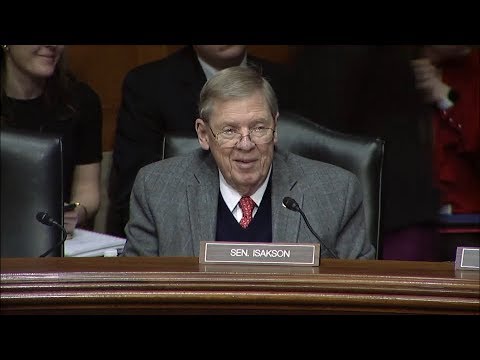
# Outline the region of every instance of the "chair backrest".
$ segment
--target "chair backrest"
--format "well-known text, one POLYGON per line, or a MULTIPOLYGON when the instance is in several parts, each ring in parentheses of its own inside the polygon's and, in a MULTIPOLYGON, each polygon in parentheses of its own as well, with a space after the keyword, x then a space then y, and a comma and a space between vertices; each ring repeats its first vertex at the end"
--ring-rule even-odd
MULTIPOLYGON (((290 151, 298 155, 336 165, 350 171, 358 177, 363 190, 367 237, 375 247, 377 260, 381 253, 380 232, 381 210, 381 194, 384 141, 381 139, 342 133, 324 127, 297 114, 289 112, 281 112, 277 125, 278 143, 278 148, 290 151)), ((178 133, 167 133, 164 138, 162 158, 183 154, 199 147, 198 138, 178 133)))
MULTIPOLYGON (((0 133, 0 160, 1 165, 0 178, 1 191, 0 200, 0 221, 1 257, 38 257, 59 242, 62 238, 62 232, 54 226, 47 226, 37 220, 37 213, 44 212, 63 226, 63 151, 61 137, 39 133, 33 133, 26 130, 2 129, 0 133)), ((63 257, 63 246, 59 246, 52 251, 49 256, 63 257)))

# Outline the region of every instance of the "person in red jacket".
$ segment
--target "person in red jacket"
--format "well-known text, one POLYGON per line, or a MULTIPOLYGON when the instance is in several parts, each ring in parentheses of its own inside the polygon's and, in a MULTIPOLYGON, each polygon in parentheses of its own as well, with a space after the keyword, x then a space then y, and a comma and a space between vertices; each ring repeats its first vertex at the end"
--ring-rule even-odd
POLYGON ((451 214, 480 213, 480 55, 478 47, 454 45, 430 45, 423 48, 423 58, 414 60, 413 65, 417 83, 417 87, 425 92, 425 99, 434 105, 433 126, 433 141, 435 180, 440 190, 441 202, 440 213, 451 214))

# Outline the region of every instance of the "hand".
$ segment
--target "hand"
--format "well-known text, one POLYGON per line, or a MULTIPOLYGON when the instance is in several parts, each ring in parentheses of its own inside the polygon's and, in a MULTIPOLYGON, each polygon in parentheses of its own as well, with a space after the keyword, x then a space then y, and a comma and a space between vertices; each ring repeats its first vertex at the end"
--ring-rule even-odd
POLYGON ((412 65, 416 81, 416 87, 423 92, 426 101, 432 103, 437 103, 446 98, 447 100, 450 87, 441 80, 441 72, 434 66, 430 60, 426 58, 412 60, 412 65))
POLYGON ((75 229, 79 219, 78 207, 74 209, 69 211, 64 212, 64 227, 66 231, 68 236, 66 237, 73 235, 74 229, 75 229))

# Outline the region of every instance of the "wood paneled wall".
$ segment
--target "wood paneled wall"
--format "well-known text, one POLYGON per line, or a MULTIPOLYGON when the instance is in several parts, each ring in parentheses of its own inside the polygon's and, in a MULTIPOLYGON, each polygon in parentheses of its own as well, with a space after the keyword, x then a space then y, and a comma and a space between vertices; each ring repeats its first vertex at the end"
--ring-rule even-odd
MULTIPOLYGON (((100 96, 103 109, 103 151, 110 151, 113 147, 117 113, 121 102, 121 88, 124 77, 129 70, 141 64, 165 57, 185 45, 69 45, 66 50, 70 67, 79 79, 89 84, 100 96)), ((249 45, 248 51, 252 54, 276 62, 287 63, 291 61, 295 53, 295 48, 287 45, 249 45)))

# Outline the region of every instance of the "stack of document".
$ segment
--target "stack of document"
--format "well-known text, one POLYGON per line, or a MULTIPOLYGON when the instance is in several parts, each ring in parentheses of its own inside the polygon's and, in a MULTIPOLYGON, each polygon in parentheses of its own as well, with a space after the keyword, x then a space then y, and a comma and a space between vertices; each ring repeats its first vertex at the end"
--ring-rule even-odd
POLYGON ((74 232, 73 238, 65 241, 64 246, 64 257, 84 257, 107 256, 111 256, 112 253, 116 255, 122 251, 126 241, 126 239, 108 235, 107 234, 99 233, 76 228, 74 232))

